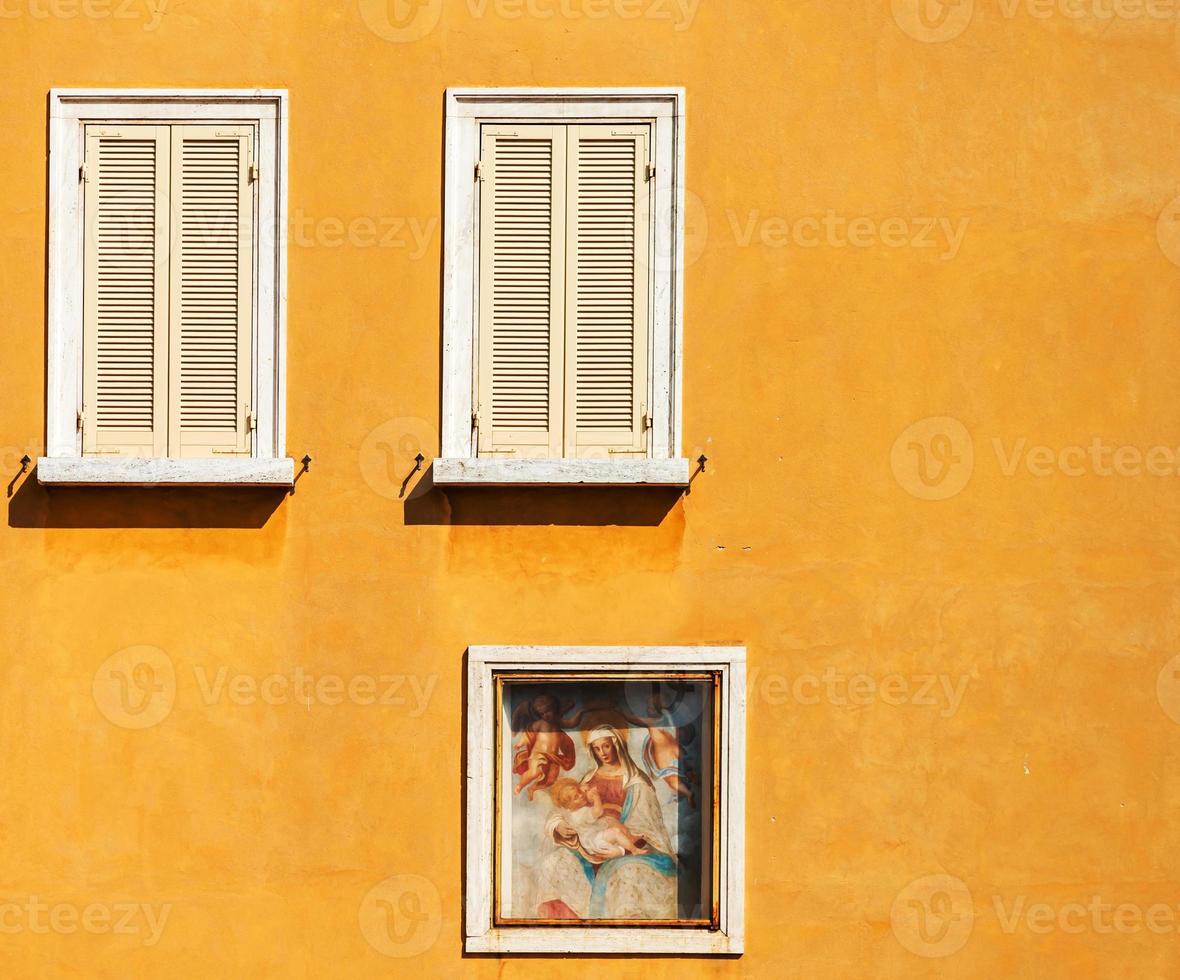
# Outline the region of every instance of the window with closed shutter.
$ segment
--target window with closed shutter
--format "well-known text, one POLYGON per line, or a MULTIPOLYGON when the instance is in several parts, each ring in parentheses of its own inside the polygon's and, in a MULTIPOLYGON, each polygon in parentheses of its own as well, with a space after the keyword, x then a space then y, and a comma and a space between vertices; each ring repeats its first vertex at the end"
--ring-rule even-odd
POLYGON ((85 182, 84 320, 82 433, 84 454, 135 456, 201 457, 251 454, 251 373, 254 241, 254 206, 252 180, 253 128, 246 125, 86 126, 85 182))
POLYGON ((648 396, 650 203, 647 182, 650 134, 647 125, 484 125, 481 134, 481 182, 479 208, 479 293, 476 427, 480 457, 623 458, 645 456, 648 396))

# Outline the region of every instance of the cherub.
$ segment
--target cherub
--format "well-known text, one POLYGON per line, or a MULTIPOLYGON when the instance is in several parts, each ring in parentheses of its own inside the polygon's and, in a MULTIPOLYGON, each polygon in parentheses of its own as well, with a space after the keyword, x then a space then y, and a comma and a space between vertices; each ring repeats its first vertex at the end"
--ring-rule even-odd
POLYGON ((627 854, 646 854, 649 848, 644 838, 633 835, 618 818, 604 810, 601 794, 593 787, 584 787, 572 778, 559 778, 550 789, 551 800, 564 812, 564 820, 577 834, 582 850, 597 863, 627 854))
POLYGON ((620 707, 620 714, 631 724, 646 730, 642 754, 643 763, 653 780, 663 779, 674 793, 687 799, 689 805, 695 809, 697 804, 693 788, 694 776, 681 760, 681 746, 691 744, 696 738, 696 729, 692 724, 679 725, 673 715, 674 704, 669 708, 664 705, 659 686, 653 685, 649 698, 648 712, 640 716, 620 707))
POLYGON ((569 771, 575 763, 575 745, 564 729, 576 725, 580 712, 569 720, 562 716, 572 705, 563 705, 552 695, 542 694, 520 704, 513 715, 513 730, 519 734, 513 746, 513 772, 521 777, 514 789, 514 795, 528 788, 528 798, 532 800, 536 791, 552 786, 562 770, 569 771))

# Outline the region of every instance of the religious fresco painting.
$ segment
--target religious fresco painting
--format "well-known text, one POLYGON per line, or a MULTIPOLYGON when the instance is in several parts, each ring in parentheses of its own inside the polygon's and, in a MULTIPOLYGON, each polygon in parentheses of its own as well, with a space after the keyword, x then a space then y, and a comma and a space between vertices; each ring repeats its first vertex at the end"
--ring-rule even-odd
POLYGON ((717 799, 717 683, 714 674, 604 675, 600 672, 575 675, 522 675, 498 677, 496 841, 496 919, 499 924, 715 926, 717 799))

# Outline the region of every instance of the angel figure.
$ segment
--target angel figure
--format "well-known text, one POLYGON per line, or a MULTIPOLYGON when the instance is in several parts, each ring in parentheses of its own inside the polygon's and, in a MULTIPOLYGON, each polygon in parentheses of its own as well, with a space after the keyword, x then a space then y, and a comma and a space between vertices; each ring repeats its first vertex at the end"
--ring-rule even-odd
POLYGON ((674 793, 685 798, 694 810, 697 804, 693 787, 694 775, 681 760, 681 744, 691 744, 697 734, 693 725, 679 725, 672 714, 676 705, 665 707, 658 685, 653 685, 648 701, 647 714, 634 714, 623 708, 618 709, 627 722, 646 731, 642 752, 643 765, 654 780, 664 780, 674 793))
POLYGON ((512 716, 512 729, 518 735, 513 745, 513 772, 521 777, 514 789, 516 795, 527 788, 528 799, 532 800, 537 790, 551 787, 563 770, 569 771, 575 764, 575 745, 564 729, 574 727, 583 712, 577 712, 567 719, 564 715, 573 707, 571 703, 562 704, 553 695, 541 694, 519 704, 512 716))

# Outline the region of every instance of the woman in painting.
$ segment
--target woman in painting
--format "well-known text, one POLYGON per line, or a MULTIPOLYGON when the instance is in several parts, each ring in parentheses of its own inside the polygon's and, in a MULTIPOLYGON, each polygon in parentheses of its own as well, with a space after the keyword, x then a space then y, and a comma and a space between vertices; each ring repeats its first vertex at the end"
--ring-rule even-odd
POLYGON ((606 859, 583 846, 562 810, 555 810, 548 818, 544 830, 554 849, 540 863, 537 916, 546 919, 673 919, 677 917, 677 864, 675 852, 664 824, 656 792, 650 778, 635 763, 620 732, 611 725, 601 725, 591 731, 587 739, 595 766, 581 779, 581 786, 601 799, 603 811, 615 816, 632 836, 643 840, 644 852, 606 859))

